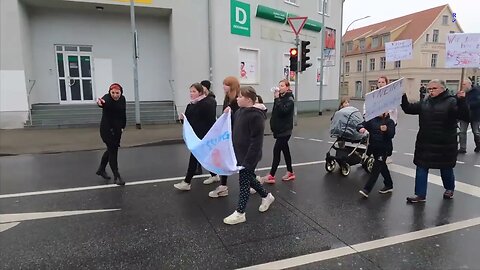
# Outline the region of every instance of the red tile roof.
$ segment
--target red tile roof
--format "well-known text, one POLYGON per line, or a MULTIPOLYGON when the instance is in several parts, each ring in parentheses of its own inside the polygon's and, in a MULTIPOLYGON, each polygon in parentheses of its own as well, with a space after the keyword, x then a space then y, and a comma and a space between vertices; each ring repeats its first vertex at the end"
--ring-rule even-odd
MULTIPOLYGON (((444 5, 407 15, 389 20, 352 30, 348 31, 343 37, 343 41, 349 41, 356 40, 362 37, 381 35, 387 33, 389 33, 402 26, 406 25, 405 29, 400 34, 395 40, 411 39, 414 43, 435 20, 448 4, 444 5)), ((379 47, 373 49, 369 48, 371 44, 367 44, 366 52, 385 50, 384 47, 380 45, 380 40, 379 42, 379 47)), ((359 53, 359 49, 354 46, 353 51, 348 52, 349 55, 359 53)), ((391 39, 390 41, 395 41, 391 39)))

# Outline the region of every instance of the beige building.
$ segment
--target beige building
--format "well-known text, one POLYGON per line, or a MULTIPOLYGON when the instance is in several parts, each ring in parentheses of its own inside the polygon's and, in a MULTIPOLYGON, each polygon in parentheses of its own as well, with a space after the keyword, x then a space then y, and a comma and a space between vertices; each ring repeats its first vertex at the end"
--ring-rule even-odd
POLYGON ((448 33, 454 33, 463 32, 457 20, 452 20, 452 11, 448 4, 423 11, 349 31, 342 37, 346 48, 344 63, 344 83, 340 94, 362 99, 368 91, 376 88, 376 81, 378 77, 384 75, 393 80, 404 77, 406 81, 406 91, 412 98, 417 97, 420 86, 432 79, 437 78, 445 80, 449 89, 455 92, 458 88, 462 69, 445 68, 445 43, 448 33), (385 48, 384 44, 387 42, 412 39, 412 59, 393 62, 386 62, 385 48))

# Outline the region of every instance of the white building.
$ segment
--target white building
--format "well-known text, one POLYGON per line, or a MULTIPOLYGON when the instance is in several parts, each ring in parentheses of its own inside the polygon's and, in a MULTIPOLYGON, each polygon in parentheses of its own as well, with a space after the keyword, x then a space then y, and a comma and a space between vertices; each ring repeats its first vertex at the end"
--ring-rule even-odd
MULTIPOLYGON (((322 1, 279 0, 136 0, 135 8, 139 55, 138 63, 140 107, 147 102, 171 101, 182 112, 188 102, 188 88, 192 83, 210 78, 220 106, 223 100, 222 80, 229 75, 241 77, 240 63, 245 62, 245 78, 240 79, 243 85, 252 85, 268 104, 273 101, 270 89, 288 72, 289 58, 289 48, 294 46, 294 35, 289 25, 285 23, 287 16, 307 16, 310 20, 300 34, 300 40, 311 40, 310 55, 313 66, 300 75, 298 111, 319 111, 319 84, 317 80, 321 43, 322 1)), ((128 0, 0 0, 1 29, 0 58, 0 128, 21 128, 27 123, 31 106, 37 104, 54 104, 53 109, 67 117, 74 117, 77 109, 94 103, 95 99, 105 94, 110 83, 118 82, 124 86, 127 101, 134 102, 133 59, 133 37, 130 24, 130 8, 128 0), (66 112, 61 108, 76 108, 66 112)), ((337 53, 328 63, 335 62, 335 66, 325 68, 322 109, 336 108, 339 96, 339 72, 340 54, 337 53)), ((341 34, 342 0, 325 0, 326 11, 324 18, 325 25, 331 35, 325 42, 339 51, 341 34)))

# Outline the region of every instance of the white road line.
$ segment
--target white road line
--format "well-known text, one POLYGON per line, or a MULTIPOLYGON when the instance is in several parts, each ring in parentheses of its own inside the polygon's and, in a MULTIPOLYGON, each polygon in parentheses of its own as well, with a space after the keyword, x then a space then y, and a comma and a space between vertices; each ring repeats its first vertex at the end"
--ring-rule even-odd
POLYGON ((398 153, 398 151, 393 150, 392 153, 398 153))
POLYGON ((480 168, 480 165, 473 165, 476 167, 480 168))
POLYGON ((312 263, 319 262, 330 259, 358 253, 408 242, 447 233, 458 230, 464 229, 475 226, 480 225, 480 217, 471 219, 417 231, 394 236, 344 247, 334 249, 290 258, 252 266, 240 269, 283 269, 296 267, 312 263))
POLYGON ((19 222, 13 222, 11 223, 4 223, 0 224, 0 233, 7 230, 12 228, 21 223, 19 222))
POLYGON ((335 141, 328 141, 329 144, 331 144, 335 143, 335 141))
MULTIPOLYGON (((38 191, 30 192, 18 193, 6 194, 0 195, 0 199, 9 198, 13 198, 30 196, 50 194, 64 193, 81 191, 103 189, 118 187, 118 186, 114 184, 110 184, 106 185, 101 185, 82 187, 51 190, 38 191)), ((129 182, 126 183, 127 186, 139 185, 157 183, 183 180, 184 176, 179 177, 175 177, 160 179, 145 180, 129 182)), ((312 165, 324 163, 326 162, 323 160, 321 161, 317 161, 292 164, 293 167, 307 166, 312 165)), ((208 173, 203 175, 197 175, 193 178, 199 178, 211 176, 208 173)), ((270 170, 270 167, 265 167, 261 168, 258 168, 257 171, 263 171, 270 170)), ((285 164, 278 167, 281 168, 286 168, 285 164)))
POLYGON ((0 223, 7 223, 24 221, 42 219, 60 217, 78 215, 107 212, 117 211, 121 209, 99 209, 97 210, 84 210, 66 211, 44 212, 21 213, 9 214, 0 214, 0 223))
MULTIPOLYGON (((455 181, 455 191, 463 192, 464 193, 480 198, 480 187, 465 183, 459 181, 455 181)), ((391 171, 409 176, 413 178, 415 177, 415 169, 410 168, 395 164, 391 164, 390 163, 389 168, 391 171)), ((428 182, 444 187, 440 176, 429 174, 428 177, 428 182)))
POLYGON ((466 163, 462 161, 458 161, 457 159, 456 163, 460 164, 464 164, 466 163))
POLYGON ((310 141, 323 142, 323 140, 319 139, 318 139, 311 138, 309 139, 310 141))
POLYGON ((410 156, 414 156, 414 154, 412 153, 404 153, 404 155, 410 156))
POLYGON ((299 139, 304 140, 306 138, 300 137, 294 137, 295 139, 299 139))

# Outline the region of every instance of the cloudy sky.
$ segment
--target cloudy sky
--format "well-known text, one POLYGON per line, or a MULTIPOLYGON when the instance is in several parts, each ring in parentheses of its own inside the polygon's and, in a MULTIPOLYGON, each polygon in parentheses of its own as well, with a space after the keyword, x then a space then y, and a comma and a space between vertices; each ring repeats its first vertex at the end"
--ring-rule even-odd
POLYGON ((465 33, 480 33, 480 0, 345 0, 344 7, 344 27, 343 31, 345 32, 345 28, 354 20, 369 15, 369 18, 356 22, 351 26, 349 30, 391 19, 442 5, 449 4, 453 12, 456 13, 457 20, 465 33))

